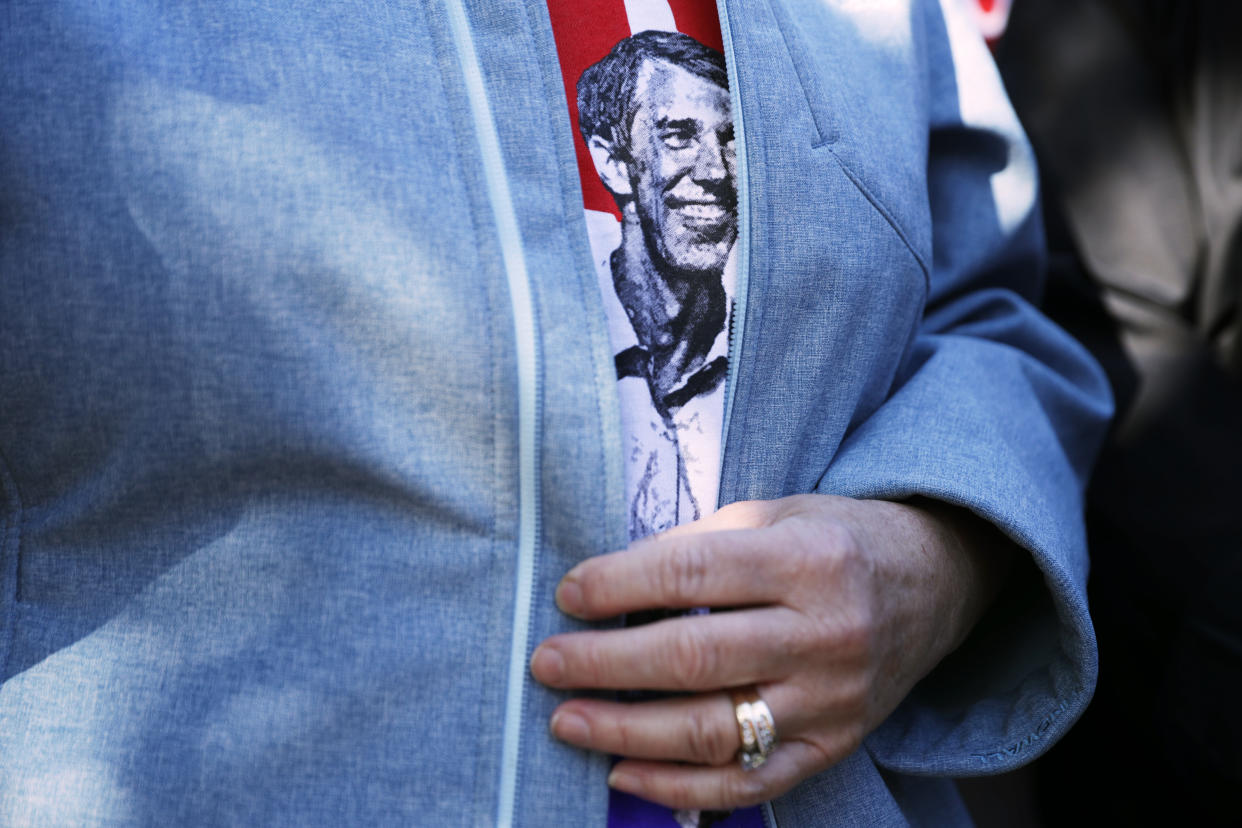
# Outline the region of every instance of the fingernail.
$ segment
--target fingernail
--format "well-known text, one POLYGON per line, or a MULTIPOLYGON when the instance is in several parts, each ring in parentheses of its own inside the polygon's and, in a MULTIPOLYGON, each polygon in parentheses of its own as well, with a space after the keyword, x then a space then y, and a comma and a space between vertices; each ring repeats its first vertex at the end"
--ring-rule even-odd
POLYGON ((561 681, 564 671, 564 660, 560 653, 554 649, 541 644, 532 655, 531 668, 537 680, 544 684, 555 685, 561 681))
POLYGON ((587 745, 590 740, 590 732, 588 722, 581 716, 575 713, 557 711, 552 717, 550 726, 554 735, 558 738, 566 742, 577 745, 587 745))
POLYGON ((568 575, 559 585, 556 591, 555 599, 558 607, 564 612, 575 617, 582 617, 583 611, 583 600, 581 588, 577 582, 568 575))
POLYGON ((636 777, 618 768, 614 767, 608 776, 607 783, 609 787, 629 792, 632 792, 638 788, 636 777))

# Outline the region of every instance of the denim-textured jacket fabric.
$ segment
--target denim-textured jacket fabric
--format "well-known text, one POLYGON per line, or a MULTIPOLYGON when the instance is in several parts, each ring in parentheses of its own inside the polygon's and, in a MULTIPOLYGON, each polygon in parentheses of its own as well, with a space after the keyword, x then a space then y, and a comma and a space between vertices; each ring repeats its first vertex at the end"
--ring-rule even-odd
MULTIPOLYGON (((564 95, 544 4, 514 0, 7 0, 0 15, 0 719, 0 825, 488 825, 509 812, 520 825, 603 825, 607 759, 556 743, 545 723, 562 696, 529 681, 524 659, 544 636, 582 626, 554 610, 553 586, 576 561, 624 545, 626 529, 614 371, 586 236, 564 95), (529 287, 529 319, 514 313, 514 273, 529 287)), ((722 472, 721 502, 816 491, 866 497, 931 496, 972 508, 1029 551, 1031 562, 962 649, 938 668, 856 754, 777 801, 779 825, 949 824, 966 817, 944 777, 1001 771, 1036 755, 1070 725, 1090 697, 1097 662, 1085 602, 1080 490, 1111 404, 1101 374, 1081 349, 1034 310, 1042 264, 1032 161, 984 47, 949 0, 724 0, 744 163, 745 292, 722 472)))

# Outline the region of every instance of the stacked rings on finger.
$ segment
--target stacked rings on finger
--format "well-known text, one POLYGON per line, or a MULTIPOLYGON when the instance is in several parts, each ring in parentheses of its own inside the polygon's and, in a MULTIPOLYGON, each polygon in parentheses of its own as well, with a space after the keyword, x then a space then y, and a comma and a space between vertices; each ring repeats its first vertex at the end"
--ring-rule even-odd
POLYGON ((752 686, 731 691, 730 696, 733 703, 741 741, 741 747, 738 752, 738 760, 744 770, 749 771, 760 767, 772 753, 777 743, 777 739, 774 719, 768 706, 761 698, 755 688, 752 686))

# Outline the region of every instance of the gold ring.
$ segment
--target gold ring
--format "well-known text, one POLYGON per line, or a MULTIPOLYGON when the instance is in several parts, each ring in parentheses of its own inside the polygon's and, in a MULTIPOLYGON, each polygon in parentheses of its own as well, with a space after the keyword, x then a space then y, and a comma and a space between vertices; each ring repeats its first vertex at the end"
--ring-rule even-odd
POLYGON ((741 746, 738 752, 738 760, 744 770, 749 771, 760 767, 774 751, 777 741, 774 719, 768 706, 760 697, 755 687, 751 686, 730 691, 730 695, 739 730, 741 746))

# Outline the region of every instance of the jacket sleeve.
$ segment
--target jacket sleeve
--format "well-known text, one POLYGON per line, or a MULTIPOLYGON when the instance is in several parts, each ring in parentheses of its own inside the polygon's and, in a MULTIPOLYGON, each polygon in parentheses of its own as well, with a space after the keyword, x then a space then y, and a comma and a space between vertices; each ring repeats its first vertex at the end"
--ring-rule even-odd
POLYGON ((1067 730, 1089 702, 1096 678, 1096 646, 1086 604, 1087 556, 1082 518, 1082 491, 1112 409, 1106 378, 1085 350, 1036 310, 1042 279, 1043 253, 1033 156, 1004 94, 987 48, 955 0, 930 1, 925 10, 930 109, 928 184, 934 234, 928 301, 920 332, 887 401, 847 437, 819 488, 860 497, 899 499, 920 494, 962 506, 994 524, 1028 554, 965 644, 939 665, 865 743, 878 764, 899 772, 958 776, 1005 771, 1035 757, 1067 730))

